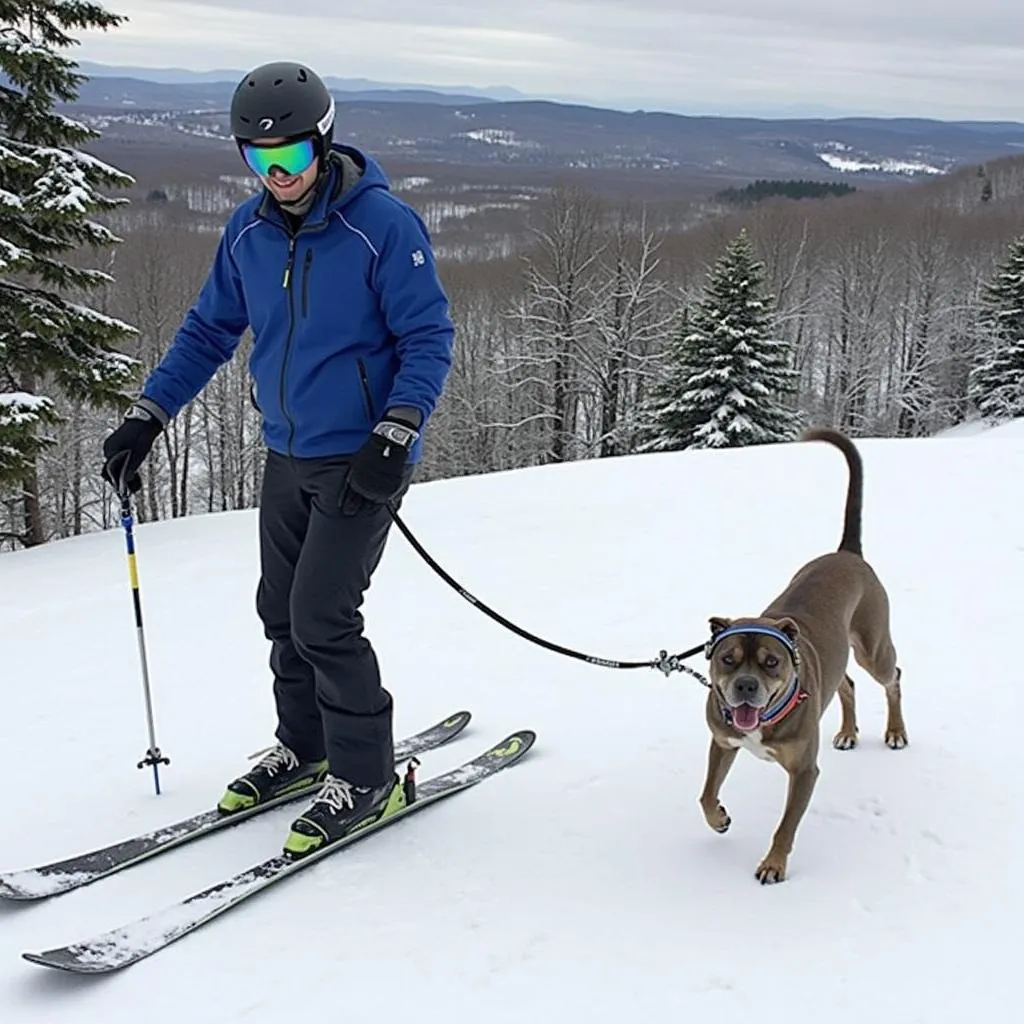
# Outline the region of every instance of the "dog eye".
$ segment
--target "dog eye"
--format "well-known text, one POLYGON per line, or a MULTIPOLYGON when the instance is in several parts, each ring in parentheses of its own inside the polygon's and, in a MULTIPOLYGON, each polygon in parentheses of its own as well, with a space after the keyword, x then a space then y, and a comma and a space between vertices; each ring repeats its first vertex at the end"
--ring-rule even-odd
POLYGON ((779 663, 779 659, 773 655, 768 655, 765 659, 764 663, 766 668, 771 669, 778 667, 779 663))
POLYGON ((724 654, 721 659, 723 664, 729 667, 733 666, 735 663, 735 658, 730 654, 724 654))

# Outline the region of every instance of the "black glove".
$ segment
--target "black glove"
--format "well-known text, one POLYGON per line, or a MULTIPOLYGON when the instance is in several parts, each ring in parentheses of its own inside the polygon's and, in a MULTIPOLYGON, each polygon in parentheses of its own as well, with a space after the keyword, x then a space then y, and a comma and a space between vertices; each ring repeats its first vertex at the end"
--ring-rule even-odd
POLYGON ((359 500, 382 506, 397 496, 405 485, 405 472, 409 451, 420 435, 411 424, 387 415, 375 428, 360 450, 353 457, 341 501, 342 513, 351 514, 362 504, 359 500), (359 496, 353 501, 353 495, 359 496))
POLYGON ((164 425, 153 412, 139 404, 134 404, 127 410, 123 421, 105 440, 103 446, 104 464, 102 470, 102 477, 112 485, 120 497, 127 492, 135 493, 142 487, 138 471, 164 425))

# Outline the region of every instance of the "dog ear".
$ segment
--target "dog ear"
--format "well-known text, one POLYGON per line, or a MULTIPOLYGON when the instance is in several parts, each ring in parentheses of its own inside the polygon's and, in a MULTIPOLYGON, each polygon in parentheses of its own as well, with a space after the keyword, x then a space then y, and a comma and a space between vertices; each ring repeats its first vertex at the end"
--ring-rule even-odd
POLYGON ((776 621, 775 626, 789 638, 795 647, 799 643, 800 633, 798 624, 790 618, 786 617, 776 621))
POLYGON ((726 629, 731 625, 732 620, 724 617, 712 616, 709 621, 712 637, 726 629))

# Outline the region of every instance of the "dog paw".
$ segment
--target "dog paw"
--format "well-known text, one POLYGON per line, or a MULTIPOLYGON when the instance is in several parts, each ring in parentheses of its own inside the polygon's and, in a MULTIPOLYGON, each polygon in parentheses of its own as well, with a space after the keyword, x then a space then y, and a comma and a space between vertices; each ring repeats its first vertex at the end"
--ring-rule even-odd
POLYGON ((840 731, 834 737, 832 742, 835 749, 846 751, 854 749, 858 744, 857 734, 840 731))
POLYGON ((731 824, 731 819, 726 810, 721 804, 718 804, 714 811, 709 813, 705 810, 705 816, 707 823, 712 829, 718 833, 723 834, 728 831, 731 824))
POLYGON ((898 730, 887 730, 884 739, 886 746, 893 750, 897 750, 904 749, 909 743, 909 739, 905 730, 902 729, 898 730))
POLYGON ((786 874, 786 858, 774 856, 770 854, 761 862, 754 875, 762 885, 776 884, 785 880, 786 874))

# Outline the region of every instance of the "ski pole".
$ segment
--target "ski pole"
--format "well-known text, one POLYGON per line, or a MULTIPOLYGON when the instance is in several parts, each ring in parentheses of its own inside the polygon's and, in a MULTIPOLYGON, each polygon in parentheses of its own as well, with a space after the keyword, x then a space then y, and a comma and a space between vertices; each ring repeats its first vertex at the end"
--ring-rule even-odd
POLYGON ((131 586, 141 667, 148 730, 149 746, 145 756, 136 766, 140 769, 152 765, 156 794, 160 796, 159 764, 170 764, 169 758, 163 755, 157 746, 153 707, 148 668, 135 548, 133 529, 134 522, 129 492, 126 487, 120 494, 121 504, 121 524, 125 531, 128 560, 129 578, 131 586))

